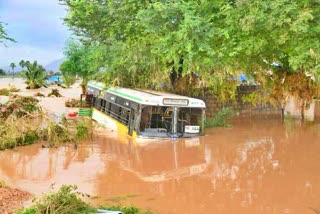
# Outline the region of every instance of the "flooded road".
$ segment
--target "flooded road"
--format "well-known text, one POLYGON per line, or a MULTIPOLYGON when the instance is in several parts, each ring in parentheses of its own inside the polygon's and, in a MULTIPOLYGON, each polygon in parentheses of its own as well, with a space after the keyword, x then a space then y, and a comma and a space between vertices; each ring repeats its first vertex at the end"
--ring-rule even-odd
POLYGON ((42 149, 40 145, 35 145, 19 148, 15 151, 11 150, 0 152, 0 177, 4 178, 8 183, 36 194, 48 191, 52 183, 57 187, 63 184, 77 184, 80 191, 99 197, 94 202, 108 204, 116 203, 131 204, 145 209, 149 208, 155 213, 289 213, 316 213, 320 208, 320 125, 306 126, 302 128, 291 123, 285 126, 277 121, 260 120, 239 122, 229 129, 216 128, 207 130, 206 136, 191 139, 171 141, 160 141, 148 144, 138 145, 125 138, 116 138, 105 136, 96 136, 93 142, 80 145, 76 151, 72 146, 53 149, 42 149))

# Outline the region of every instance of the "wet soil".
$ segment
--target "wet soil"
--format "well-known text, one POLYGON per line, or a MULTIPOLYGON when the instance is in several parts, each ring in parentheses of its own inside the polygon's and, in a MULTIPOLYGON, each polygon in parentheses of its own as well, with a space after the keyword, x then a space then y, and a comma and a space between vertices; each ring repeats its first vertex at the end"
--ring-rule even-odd
POLYGON ((32 195, 29 193, 25 191, 23 191, 19 189, 4 188, 0 188, 0 213, 3 214, 9 214, 14 213, 14 211, 23 207, 25 202, 31 199, 32 195))

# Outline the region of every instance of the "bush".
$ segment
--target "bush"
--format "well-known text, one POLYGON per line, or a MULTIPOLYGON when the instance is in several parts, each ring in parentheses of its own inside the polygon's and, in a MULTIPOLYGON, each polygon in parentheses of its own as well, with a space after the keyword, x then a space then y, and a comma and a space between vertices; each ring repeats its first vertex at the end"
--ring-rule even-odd
POLYGON ((50 93, 47 95, 48 97, 53 96, 58 97, 62 97, 62 96, 59 91, 58 89, 52 89, 50 93))
POLYGON ((82 122, 81 122, 77 123, 76 139, 82 141, 80 140, 85 140, 90 138, 90 125, 88 123, 82 122))
POLYGON ((8 188, 8 186, 4 181, 0 179, 0 188, 8 188))
POLYGON ((68 107, 80 107, 80 100, 78 99, 71 98, 73 99, 69 99, 65 101, 65 106, 68 107))
POLYGON ((223 108, 218 112, 217 112, 213 119, 206 119, 205 122, 205 127, 230 127, 232 126, 228 121, 230 118, 231 117, 235 115, 235 112, 230 108, 223 108))
POLYGON ((21 91, 21 90, 17 88, 13 85, 11 85, 9 84, 10 89, 8 90, 11 92, 17 92, 21 91))
POLYGON ((11 95, 10 94, 10 90, 6 89, 7 88, 3 88, 1 89, 0 90, 0 95, 7 96, 11 95))
POLYGON ((34 200, 33 204, 30 208, 18 211, 19 214, 70 214, 91 213, 95 211, 93 207, 83 201, 80 197, 89 196, 83 194, 76 191, 77 187, 74 185, 63 185, 57 192, 53 192, 46 194, 41 197, 34 200))
POLYGON ((61 143, 65 143, 70 140, 68 131, 65 127, 55 123, 56 122, 49 122, 46 128, 41 131, 40 134, 42 140, 47 141, 50 147, 57 145, 61 143))
POLYGON ((63 83, 64 83, 66 87, 70 87, 72 85, 76 82, 76 76, 74 75, 66 74, 64 71, 62 74, 63 83))
MULTIPOLYGON (((74 185, 63 185, 57 192, 53 192, 46 194, 39 198, 34 199, 33 204, 30 208, 26 208, 21 210, 16 213, 21 214, 88 214, 101 213, 96 209, 82 200, 81 197, 89 197, 88 195, 81 193, 77 192, 77 187, 74 185)), ((102 210, 115 211, 120 211, 124 214, 153 214, 149 211, 141 211, 140 209, 133 206, 110 206, 108 207, 101 207, 102 210)))
POLYGON ((39 137, 36 131, 28 130, 24 135, 24 136, 17 138, 16 143, 16 145, 20 146, 29 145, 36 143, 38 141, 39 137))

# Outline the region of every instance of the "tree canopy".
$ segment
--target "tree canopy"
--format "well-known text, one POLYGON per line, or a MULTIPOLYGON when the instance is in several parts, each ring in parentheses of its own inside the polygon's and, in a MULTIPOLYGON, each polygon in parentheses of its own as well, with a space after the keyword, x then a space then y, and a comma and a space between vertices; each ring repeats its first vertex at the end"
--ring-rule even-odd
POLYGON ((81 44, 81 43, 75 40, 69 40, 67 43, 64 53, 67 58, 60 66, 60 70, 62 71, 63 75, 80 76, 78 77, 82 78, 83 93, 85 93, 85 87, 87 83, 88 79, 89 81, 97 71, 91 67, 93 63, 94 60, 92 58, 93 51, 93 46, 81 44))
MULTIPOLYGON (((234 90, 231 79, 239 73, 244 73, 255 77, 256 81, 274 88, 285 79, 287 74, 302 74, 306 77, 300 81, 307 81, 309 74, 313 78, 312 83, 319 82, 319 76, 320 28, 318 24, 320 16, 320 2, 316 0, 239 0, 233 1, 221 0, 149 1, 142 0, 122 1, 77 0, 59 0, 68 7, 68 13, 65 19, 66 23, 81 40, 85 44, 94 44, 96 48, 92 56, 95 61, 96 68, 104 68, 104 75, 105 81, 113 81, 120 85, 129 87, 164 88, 179 89, 179 82, 189 91, 195 91, 204 86, 225 98, 225 93, 234 90), (279 82, 275 83, 276 78, 279 82)), ((283 93, 290 91, 283 85, 283 93)))

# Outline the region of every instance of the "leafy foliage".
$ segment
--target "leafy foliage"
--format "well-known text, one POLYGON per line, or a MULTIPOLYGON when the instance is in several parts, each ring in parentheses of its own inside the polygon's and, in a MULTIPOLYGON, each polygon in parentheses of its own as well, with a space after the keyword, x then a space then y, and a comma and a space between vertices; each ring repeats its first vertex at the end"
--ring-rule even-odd
MULTIPOLYGON (((67 44, 64 52, 65 56, 66 54, 67 60, 62 63, 60 67, 60 69, 65 79, 69 77, 79 76, 82 80, 82 84, 81 85, 83 90, 82 93, 85 94, 86 92, 86 85, 87 83, 92 77, 96 72, 95 70, 91 69, 90 64, 91 66, 91 57, 92 47, 88 45, 84 45, 74 40, 70 40, 67 44)), ((72 79, 69 80, 72 82, 72 79)))
POLYGON ((15 40, 9 37, 6 32, 4 28, 4 23, 0 21, 0 44, 5 44, 5 41, 8 41, 15 42, 15 40))
POLYGON ((22 60, 19 64, 22 68, 26 68, 27 69, 22 72, 23 75, 26 79, 26 83, 28 84, 28 88, 31 89, 39 88, 43 85, 46 74, 44 67, 38 64, 36 60, 32 63, 31 63, 28 61, 26 61, 26 62, 22 60))
POLYGON ((221 110, 216 113, 213 119, 206 119, 205 122, 205 126, 208 127, 231 127, 231 125, 228 120, 233 116, 235 115, 235 113, 231 108, 225 107, 227 108, 222 108, 221 110))
POLYGON ((215 94, 223 101, 233 97, 235 93, 235 84, 234 77, 240 73, 244 73, 255 78, 256 82, 262 84, 267 90, 273 91, 270 98, 284 106, 288 94, 296 95, 305 102, 312 93, 293 93, 287 86, 284 79, 292 75, 312 76, 312 81, 306 81, 302 78, 298 78, 308 88, 312 88, 320 84, 319 56, 320 52, 320 29, 318 25, 320 18, 320 8, 319 2, 312 0, 268 0, 264 1, 258 0, 225 1, 221 0, 207 1, 188 0, 184 1, 115 1, 59 0, 68 7, 68 14, 65 19, 66 24, 78 35, 84 45, 91 44, 90 58, 92 63, 89 67, 98 72, 95 77, 109 84, 131 87, 151 88, 165 90, 170 90, 181 94, 198 95, 203 92, 202 87, 215 94))
POLYGON ((39 198, 35 199, 32 206, 30 208, 19 211, 18 213, 23 214, 66 214, 91 213, 96 210, 88 204, 81 200, 80 197, 86 196, 76 191, 77 187, 74 185, 64 185, 56 192, 52 192, 45 195, 39 198))
POLYGON ((221 48, 229 53, 230 59, 237 64, 239 69, 245 70, 251 73, 258 81, 271 90, 271 99, 275 100, 283 109, 290 94, 302 100, 303 107, 314 94, 314 87, 319 84, 319 76, 320 72, 318 62, 320 50, 320 46, 317 41, 320 34, 320 30, 317 24, 320 18, 320 11, 317 3, 311 0, 301 1, 289 1, 285 0, 267 1, 251 0, 249 1, 237 1, 235 5, 226 5, 221 14, 225 17, 226 23, 224 40, 229 42, 222 42, 221 48), (304 93, 299 89, 299 85, 304 85, 304 93), (308 80, 308 76, 312 76, 312 80, 308 80), (292 81, 294 76, 297 81, 292 81))
POLYGON ((62 76, 63 84, 67 87, 69 87, 75 83, 76 81, 76 76, 73 74, 71 74, 64 72, 63 71, 62 76))
MULTIPOLYGON (((96 209, 82 200, 82 198, 91 196, 84 194, 77 191, 77 186, 73 185, 63 185, 59 190, 55 192, 53 191, 38 198, 33 201, 33 205, 29 208, 24 209, 17 212, 19 214, 78 214, 101 213, 96 209)), ((112 210, 119 211, 119 210, 124 214, 151 214, 151 212, 149 211, 144 212, 137 208, 133 206, 111 206, 109 207, 102 207, 101 210, 107 209, 108 211, 112 210)))
POLYGON ((99 1, 76 1, 62 0, 68 6, 69 12, 65 21, 75 33, 83 39, 83 43, 97 44, 92 56, 96 70, 103 68, 104 72, 96 77, 110 84, 130 87, 151 88, 175 91, 179 93, 192 92, 189 89, 201 89, 203 85, 200 78, 196 78, 192 73, 201 76, 206 72, 220 73, 225 67, 216 58, 213 42, 215 36, 214 17, 209 11, 217 12, 221 1, 216 1, 212 4, 207 2, 201 4, 195 1, 171 2, 129 1, 118 2, 114 1, 107 2, 99 1), (183 85, 188 89, 180 90, 183 85))

